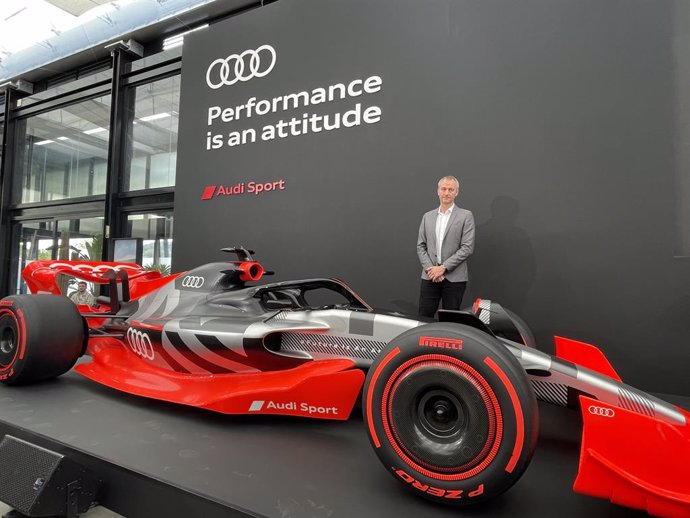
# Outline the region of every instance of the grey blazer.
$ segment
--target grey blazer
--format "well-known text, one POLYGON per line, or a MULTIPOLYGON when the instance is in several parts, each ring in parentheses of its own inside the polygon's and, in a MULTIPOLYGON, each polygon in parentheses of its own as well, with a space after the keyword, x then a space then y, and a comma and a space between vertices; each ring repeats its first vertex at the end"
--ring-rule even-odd
MULTIPOLYGON (((449 282, 460 282, 468 280, 468 270, 466 261, 474 251, 475 227, 473 215, 470 211, 454 206, 443 237, 441 255, 442 263, 447 269, 445 276, 449 282)), ((438 208, 424 214, 420 226, 417 245, 417 252, 422 268, 422 279, 429 279, 425 272, 426 268, 437 265, 436 221, 438 214, 438 208)))

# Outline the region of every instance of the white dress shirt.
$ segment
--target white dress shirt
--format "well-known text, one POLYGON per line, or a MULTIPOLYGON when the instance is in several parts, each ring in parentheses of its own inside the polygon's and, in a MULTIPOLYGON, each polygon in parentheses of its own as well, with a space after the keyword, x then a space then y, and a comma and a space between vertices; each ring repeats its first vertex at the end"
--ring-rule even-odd
POLYGON ((451 216, 454 205, 451 205, 445 213, 441 212, 440 206, 438 210, 438 215, 436 221, 436 226, 435 230, 436 234, 437 250, 437 263, 438 265, 442 264, 441 252, 442 248, 443 240, 448 223, 451 216))

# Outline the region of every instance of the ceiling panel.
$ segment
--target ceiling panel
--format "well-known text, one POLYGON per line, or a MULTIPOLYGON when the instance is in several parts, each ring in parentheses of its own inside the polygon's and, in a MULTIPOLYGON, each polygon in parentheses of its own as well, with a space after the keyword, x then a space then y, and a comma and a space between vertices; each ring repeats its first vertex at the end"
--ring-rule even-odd
POLYGON ((92 8, 109 2, 112 0, 46 0, 51 4, 75 16, 80 16, 92 8))
POLYGON ((165 35, 187 31, 214 17, 252 5, 263 4, 262 0, 21 0, 0 0, 0 82, 21 77, 29 81, 34 81, 90 62, 94 62, 109 55, 107 44, 120 39, 133 38, 143 43, 165 35))

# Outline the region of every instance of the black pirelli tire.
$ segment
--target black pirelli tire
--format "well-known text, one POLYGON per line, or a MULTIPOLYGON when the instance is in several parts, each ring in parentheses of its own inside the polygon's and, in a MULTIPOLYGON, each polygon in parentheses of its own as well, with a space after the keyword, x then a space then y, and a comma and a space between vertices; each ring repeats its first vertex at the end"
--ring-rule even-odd
POLYGON ((0 301, 0 382, 10 385, 31 383, 59 376, 71 369, 85 349, 86 332, 84 321, 73 302, 65 297, 50 295, 17 295, 6 297, 0 301))
POLYGON ((458 506, 482 502, 501 494, 516 482, 529 464, 534 451, 538 430, 538 410, 535 396, 525 371, 517 360, 500 341, 476 329, 454 323, 433 323, 412 329, 396 337, 377 358, 369 370, 363 392, 363 412, 369 438, 377 455, 389 473, 414 493, 435 501, 458 506))

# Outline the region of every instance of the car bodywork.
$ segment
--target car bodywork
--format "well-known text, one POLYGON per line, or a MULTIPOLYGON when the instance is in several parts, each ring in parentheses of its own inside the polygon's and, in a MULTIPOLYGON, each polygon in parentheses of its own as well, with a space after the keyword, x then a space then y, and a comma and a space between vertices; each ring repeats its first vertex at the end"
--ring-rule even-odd
MULTIPOLYGON (((311 279, 255 285, 267 272, 243 249, 230 249, 240 260, 207 264, 186 272, 163 277, 133 264, 59 261, 34 261, 22 273, 31 292, 60 294, 59 275, 68 275, 96 283, 108 283, 113 296, 98 308, 79 307, 89 327, 87 348, 92 360, 78 364, 75 369, 87 378, 128 393, 230 414, 277 414, 340 420, 348 418, 365 382, 365 372, 391 342, 403 333, 427 324, 412 318, 375 311, 344 283, 335 279, 311 279)), ((469 312, 440 312, 440 320, 481 330, 499 340, 525 370, 538 399, 565 407, 579 408, 583 418, 583 435, 579 470, 574 490, 662 516, 690 516, 690 477, 686 475, 690 452, 690 413, 622 382, 602 352, 592 345, 556 336, 556 356, 551 356, 525 344, 529 341, 505 323, 506 313, 497 303, 479 299, 469 312)), ((452 343, 431 337, 421 348, 453 347, 452 343)), ((429 492, 428 486, 403 479, 418 491, 429 492)))

